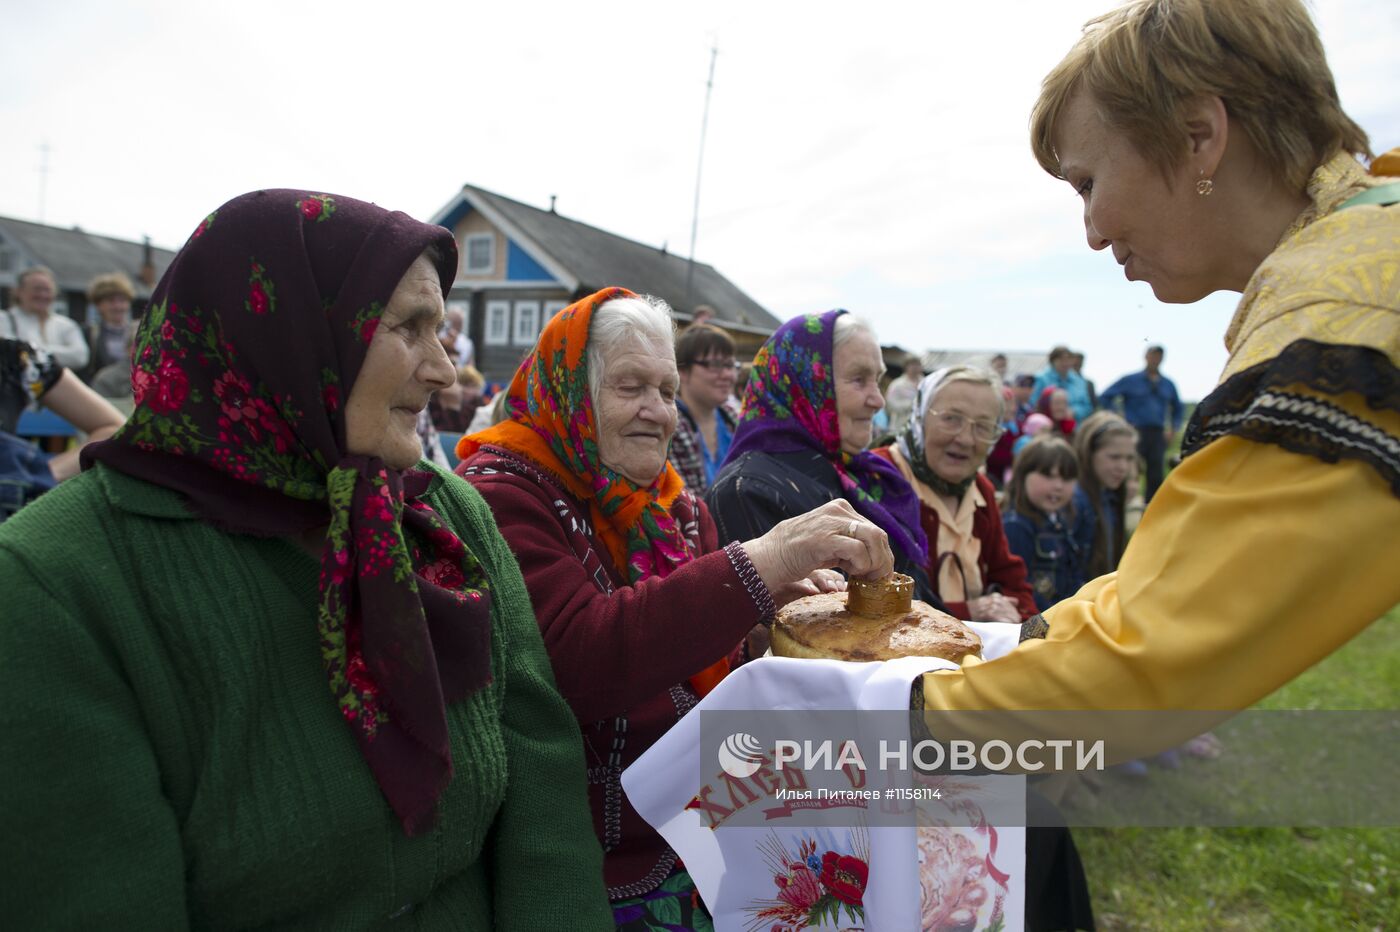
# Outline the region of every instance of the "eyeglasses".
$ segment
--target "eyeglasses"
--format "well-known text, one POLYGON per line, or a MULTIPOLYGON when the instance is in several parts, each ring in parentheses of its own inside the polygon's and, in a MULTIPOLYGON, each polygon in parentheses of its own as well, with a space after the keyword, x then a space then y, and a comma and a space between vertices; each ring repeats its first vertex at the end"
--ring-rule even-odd
POLYGON ((701 366, 713 372, 720 373, 728 371, 737 371, 741 365, 736 359, 717 359, 699 360, 695 361, 690 365, 701 366))
POLYGON ((964 428, 971 423, 973 436, 978 441, 984 444, 992 444, 1005 433, 1005 428, 995 422, 982 420, 975 420, 959 413, 930 411, 935 428, 941 433, 950 437, 960 435, 964 428))

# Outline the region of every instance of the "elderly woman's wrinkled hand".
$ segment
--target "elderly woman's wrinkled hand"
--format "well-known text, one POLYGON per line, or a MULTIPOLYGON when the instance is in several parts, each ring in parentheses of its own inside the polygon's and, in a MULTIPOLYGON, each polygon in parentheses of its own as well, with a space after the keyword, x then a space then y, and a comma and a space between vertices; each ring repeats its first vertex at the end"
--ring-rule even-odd
POLYGON ((1000 593, 991 593, 968 601, 967 606, 971 620, 1020 624, 1022 620, 1019 607, 1015 601, 1000 593))
POLYGON ((802 597, 823 593, 843 591, 846 589, 846 580, 839 572, 829 569, 817 569, 807 576, 784 585, 779 586, 777 590, 770 589, 770 594, 777 605, 781 606, 802 597))
POLYGON ((777 604, 820 591, 834 591, 829 575, 814 577, 815 571, 839 569, 856 578, 876 579, 893 572, 894 561, 886 533, 861 515, 845 499, 836 499, 806 513, 781 522, 766 534, 742 545, 777 604))

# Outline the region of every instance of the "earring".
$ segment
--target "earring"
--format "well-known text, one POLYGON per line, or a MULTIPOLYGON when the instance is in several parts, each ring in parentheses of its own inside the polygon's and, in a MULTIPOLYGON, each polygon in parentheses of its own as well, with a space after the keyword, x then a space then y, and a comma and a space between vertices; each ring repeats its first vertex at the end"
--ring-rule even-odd
POLYGON ((1212 194, 1214 188, 1214 184, 1213 180, 1204 177, 1204 172, 1202 169, 1201 173, 1202 177, 1196 184, 1196 191, 1199 196, 1208 196, 1212 194))

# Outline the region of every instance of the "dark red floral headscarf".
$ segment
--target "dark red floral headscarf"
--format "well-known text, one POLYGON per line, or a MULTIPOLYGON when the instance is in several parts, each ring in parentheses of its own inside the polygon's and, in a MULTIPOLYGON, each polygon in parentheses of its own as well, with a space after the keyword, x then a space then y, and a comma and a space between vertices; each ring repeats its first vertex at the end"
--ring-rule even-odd
POLYGON ((456 273, 456 247, 450 231, 350 198, 288 190, 265 190, 234 198, 199 224, 157 287, 138 334, 133 371, 135 412, 112 440, 86 448, 84 466, 95 462, 182 493, 194 513, 227 532, 263 536, 294 536, 325 527, 317 624, 330 688, 379 786, 409 835, 431 826, 436 800, 452 775, 445 707, 490 683, 490 591, 478 561, 423 499, 431 474, 391 470, 378 458, 347 452, 344 406, 390 296, 409 266, 430 248, 446 293, 456 273))

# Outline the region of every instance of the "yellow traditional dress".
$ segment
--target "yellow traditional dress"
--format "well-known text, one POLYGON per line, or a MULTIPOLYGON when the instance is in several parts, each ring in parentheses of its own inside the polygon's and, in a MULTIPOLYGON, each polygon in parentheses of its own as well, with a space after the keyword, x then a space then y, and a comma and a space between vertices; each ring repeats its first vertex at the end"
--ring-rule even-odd
POLYGON ((1311 202, 1249 281, 1225 338, 1230 355, 1219 385, 1199 406, 1186 433, 1184 462, 1170 474, 1144 516, 1116 572, 1092 581, 1072 597, 1046 611, 1047 632, 995 662, 967 661, 960 671, 925 676, 924 701, 930 709, 1238 709, 1248 707, 1329 654, 1400 602, 1400 205, 1341 206, 1379 183, 1345 153, 1318 167, 1306 188, 1311 202))

